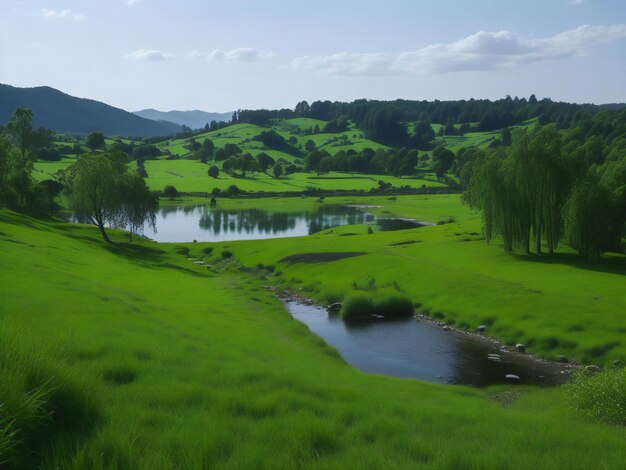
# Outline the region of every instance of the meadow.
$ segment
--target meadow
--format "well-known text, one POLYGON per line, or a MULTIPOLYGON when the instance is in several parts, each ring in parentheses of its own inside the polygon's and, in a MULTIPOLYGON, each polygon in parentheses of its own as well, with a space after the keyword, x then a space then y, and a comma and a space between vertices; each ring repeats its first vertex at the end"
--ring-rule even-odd
MULTIPOLYGON (((341 198, 328 196, 322 204, 314 198, 219 200, 219 207, 231 209, 254 208, 281 211, 313 210, 321 205, 345 204, 366 206, 368 212, 385 217, 406 217, 442 225, 392 232, 382 232, 373 224, 374 234, 369 235, 367 225, 337 227, 303 238, 275 239, 217 244, 214 251, 218 253, 227 248, 245 266, 274 265, 283 275, 274 280, 276 286, 312 297, 325 304, 341 300, 345 295, 373 283, 380 294, 401 292, 432 317, 471 331, 479 325, 487 325, 488 334, 508 344, 524 343, 533 354, 555 360, 561 355, 588 364, 609 365, 613 360, 626 358, 626 345, 623 341, 626 324, 622 312, 626 311, 626 292, 623 287, 626 270, 626 255, 609 255, 599 262, 582 261, 568 248, 561 245, 554 257, 504 253, 498 240, 487 246, 481 234, 481 216, 460 203, 459 194, 414 196, 341 198), (366 255, 329 263, 280 263, 281 258, 300 253, 341 252, 362 250, 366 255)), ((188 244, 193 254, 212 262, 193 244, 188 244)), ((189 199, 187 203, 198 203, 203 199, 189 199)))
MULTIPOLYGON (((12 421, 0 420, 1 458, 14 468, 194 468, 213 467, 334 468, 341 466, 372 468, 387 466, 443 468, 620 467, 626 458, 626 429, 597 423, 569 408, 565 389, 495 387, 479 390, 364 374, 347 366, 335 352, 288 315, 279 300, 264 287, 268 281, 241 267, 276 261, 289 253, 319 250, 329 251, 368 246, 367 265, 345 259, 328 266, 275 264, 281 276, 308 291, 296 278, 306 278, 312 289, 340 292, 351 280, 376 270, 377 282, 403 274, 402 287, 426 304, 461 305, 472 294, 481 296, 461 312, 469 319, 479 303, 488 315, 499 302, 500 315, 495 323, 519 320, 519 298, 533 299, 530 289, 541 285, 543 302, 528 306, 547 309, 559 291, 565 309, 574 299, 579 304, 569 323, 584 321, 592 290, 613 306, 624 306, 612 274, 559 263, 543 267, 544 275, 536 280, 538 264, 505 257, 497 247, 487 247, 480 241, 462 243, 454 233, 477 225, 476 215, 459 206, 455 195, 438 198, 359 199, 360 203, 385 205, 378 210, 430 219, 454 214, 461 225, 448 224, 415 231, 346 236, 340 234, 365 231, 363 226, 347 227, 301 239, 223 244, 157 244, 139 239, 130 244, 124 234, 112 231, 114 245, 105 244, 94 227, 68 224, 55 219, 39 219, 5 210, 0 211, 0 264, 12 268, 0 270, 2 335, 0 400, 3 414, 15 417, 12 421), (565 288, 579 276, 583 273, 590 289, 577 285, 565 288), (213 267, 193 263, 199 256, 206 257, 213 267), (222 249, 232 250, 234 258, 220 258, 222 249), (450 295, 441 289, 445 270, 450 295), (382 259, 398 261, 395 272, 382 259), (389 246, 409 239, 419 243, 389 246), (470 259, 481 266, 466 267, 470 259), (478 294, 486 286, 490 293, 478 294)), ((526 324, 565 323, 565 313, 543 322, 538 314, 526 324)), ((594 339, 594 326, 577 333, 594 339)), ((311 200, 290 199, 290 204, 317 204, 311 200)), ((227 204, 253 204, 249 201, 231 201, 227 204)), ((613 316, 604 320, 618 327, 613 316)))

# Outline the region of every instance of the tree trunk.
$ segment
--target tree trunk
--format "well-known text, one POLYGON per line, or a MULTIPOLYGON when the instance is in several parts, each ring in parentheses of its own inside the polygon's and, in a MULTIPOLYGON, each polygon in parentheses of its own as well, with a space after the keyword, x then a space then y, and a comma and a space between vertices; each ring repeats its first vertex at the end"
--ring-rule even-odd
POLYGON ((99 222, 97 224, 103 238, 107 243, 112 243, 105 230, 103 223, 99 222))

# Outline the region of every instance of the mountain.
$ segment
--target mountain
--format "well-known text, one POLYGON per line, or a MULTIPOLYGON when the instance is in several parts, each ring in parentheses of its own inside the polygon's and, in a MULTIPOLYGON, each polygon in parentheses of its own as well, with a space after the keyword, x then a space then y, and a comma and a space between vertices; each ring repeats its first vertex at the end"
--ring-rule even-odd
POLYGON ((185 125, 193 129, 199 129, 205 127, 206 124, 214 120, 218 122, 221 121, 229 122, 232 118, 233 112, 221 113, 211 113, 198 110, 188 111, 169 111, 165 112, 152 109, 143 109, 145 110, 135 111, 134 114, 145 118, 157 121, 167 121, 175 123, 179 125, 185 125))
POLYGON ((34 114, 34 127, 43 127, 60 133, 79 134, 87 134, 93 131, 99 131, 107 135, 142 137, 165 136, 177 133, 180 129, 179 125, 171 122, 159 122, 144 118, 123 110, 98 101, 74 97, 53 88, 45 86, 30 88, 21 88, 0 84, 0 124, 6 123, 17 107, 23 107, 30 108, 34 114))

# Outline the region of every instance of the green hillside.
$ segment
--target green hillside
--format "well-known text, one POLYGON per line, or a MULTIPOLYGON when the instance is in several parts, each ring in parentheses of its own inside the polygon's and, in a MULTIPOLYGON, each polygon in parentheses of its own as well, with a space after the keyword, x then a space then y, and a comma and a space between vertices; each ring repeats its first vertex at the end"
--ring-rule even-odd
MULTIPOLYGON (((94 227, 35 219, 5 210, 0 212, 1 264, 13 268, 0 271, 3 290, 0 362, 3 368, 0 402, 14 420, 6 429, 19 429, 19 441, 0 439, 0 446, 12 467, 78 468, 325 467, 438 467, 443 468, 620 467, 626 455, 626 430, 593 423, 572 413, 564 389, 511 388, 503 387, 479 390, 364 374, 346 365, 333 349, 290 318, 279 301, 252 276, 227 268, 214 272, 191 262, 211 245, 189 244, 191 258, 180 245, 160 245, 142 241, 130 245, 122 234, 113 234, 115 245, 105 245, 94 227), (28 407, 33 395, 39 400, 36 410, 28 407)), ((263 253, 252 254, 258 244, 231 244, 243 263, 276 258, 277 244, 268 242, 263 253)), ((343 238, 323 235, 305 238, 306 244, 336 245, 343 238)), ((369 243, 381 247, 403 235, 376 236, 369 243)), ((348 260, 333 263, 340 279, 351 268, 348 260)), ((423 234, 428 245, 437 246, 435 232, 423 234)), ((440 241, 448 246, 468 246, 445 236, 440 241)), ((477 244, 484 256, 493 249, 477 244)))

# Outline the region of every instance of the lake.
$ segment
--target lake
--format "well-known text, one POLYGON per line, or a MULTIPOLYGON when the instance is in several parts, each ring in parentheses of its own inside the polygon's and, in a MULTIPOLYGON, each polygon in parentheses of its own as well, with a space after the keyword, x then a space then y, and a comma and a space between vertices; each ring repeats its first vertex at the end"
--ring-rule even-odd
POLYGON ((199 242, 217 242, 305 236, 324 230, 343 225, 377 223, 381 230, 395 230, 420 227, 429 224, 408 219, 381 218, 377 219, 362 207, 332 205, 320 206, 316 211, 284 212, 255 209, 238 210, 198 205, 199 206, 168 207, 160 209, 156 222, 157 232, 145 227, 144 235, 158 242, 189 242, 195 240, 199 242))

